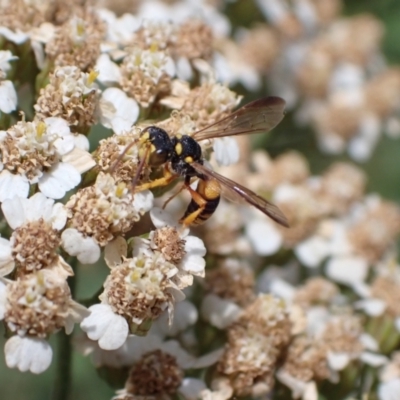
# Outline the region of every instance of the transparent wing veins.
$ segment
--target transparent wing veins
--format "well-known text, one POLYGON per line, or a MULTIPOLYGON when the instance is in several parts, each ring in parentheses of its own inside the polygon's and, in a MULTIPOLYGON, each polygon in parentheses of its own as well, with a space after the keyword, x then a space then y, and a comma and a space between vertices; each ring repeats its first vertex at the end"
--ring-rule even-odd
POLYGON ((201 164, 195 162, 190 164, 198 173, 212 179, 216 179, 221 184, 222 194, 229 199, 236 200, 243 200, 252 205, 281 225, 289 228, 289 224, 285 216, 278 207, 245 187, 221 175, 214 171, 207 168, 201 164))

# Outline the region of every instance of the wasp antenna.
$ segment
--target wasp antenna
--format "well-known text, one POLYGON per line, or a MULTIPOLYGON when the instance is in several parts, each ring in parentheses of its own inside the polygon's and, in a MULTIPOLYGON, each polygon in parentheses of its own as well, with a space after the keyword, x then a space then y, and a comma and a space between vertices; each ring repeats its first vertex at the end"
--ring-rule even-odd
POLYGON ((135 175, 133 179, 132 178, 131 190, 133 193, 138 181, 142 171, 144 167, 146 161, 148 157, 148 153, 150 149, 150 146, 147 146, 143 155, 142 159, 141 159, 139 164, 135 175))
POLYGON ((123 151, 118 157, 116 161, 112 164, 108 171, 109 173, 113 173, 118 165, 122 159, 130 149, 133 145, 137 144, 138 140, 134 140, 128 145, 126 147, 123 151))

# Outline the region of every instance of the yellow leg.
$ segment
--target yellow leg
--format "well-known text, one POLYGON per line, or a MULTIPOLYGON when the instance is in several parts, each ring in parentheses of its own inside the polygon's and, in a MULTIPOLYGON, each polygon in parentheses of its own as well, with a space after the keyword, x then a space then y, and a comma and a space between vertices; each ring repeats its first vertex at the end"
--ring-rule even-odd
POLYGON ((135 193, 154 188, 167 185, 177 178, 177 175, 171 174, 166 168, 164 171, 164 176, 147 183, 142 184, 135 187, 135 193))
POLYGON ((202 197, 199 193, 192 189, 189 185, 185 185, 186 189, 188 189, 189 192, 194 202, 198 205, 198 209, 179 221, 182 225, 189 226, 193 224, 193 223, 199 216, 204 210, 207 204, 207 200, 202 197))

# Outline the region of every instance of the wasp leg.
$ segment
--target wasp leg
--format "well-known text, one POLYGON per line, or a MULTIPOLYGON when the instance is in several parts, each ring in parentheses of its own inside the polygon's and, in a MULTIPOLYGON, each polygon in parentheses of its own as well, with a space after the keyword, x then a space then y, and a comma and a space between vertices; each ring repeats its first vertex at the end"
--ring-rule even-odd
POLYGON ((172 200, 183 191, 186 187, 186 185, 184 184, 182 184, 181 188, 177 191, 165 201, 162 207, 162 209, 165 209, 168 203, 172 200))
POLYGON ((135 191, 135 193, 154 188, 167 185, 177 178, 177 174, 172 174, 168 169, 164 169, 164 176, 162 176, 162 177, 146 183, 136 186, 135 191))
POLYGON ((189 185, 185 183, 184 186, 189 192, 192 198, 192 200, 198 207, 196 210, 185 216, 179 221, 182 224, 186 226, 192 225, 198 218, 201 215, 205 208, 207 204, 207 200, 201 196, 198 192, 192 189, 189 185))

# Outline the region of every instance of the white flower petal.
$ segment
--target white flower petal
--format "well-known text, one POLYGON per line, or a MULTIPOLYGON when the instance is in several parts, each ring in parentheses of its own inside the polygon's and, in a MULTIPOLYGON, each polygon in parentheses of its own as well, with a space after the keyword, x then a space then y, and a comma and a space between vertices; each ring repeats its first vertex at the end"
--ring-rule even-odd
POLYGON ((180 264, 180 268, 194 275, 204 277, 205 271, 205 267, 206 263, 205 260, 202 256, 189 254, 185 254, 185 255, 182 259, 180 264))
POLYGON ((381 383, 378 388, 378 394, 379 400, 400 400, 400 378, 396 378, 387 382, 381 383))
POLYGON ((395 326, 398 332, 400 332, 400 318, 395 318, 395 326))
POLYGON ((195 359, 191 367, 192 368, 200 369, 208 367, 216 363, 221 357, 224 352, 224 348, 220 348, 210 352, 195 359))
POLYGON ((185 239, 185 251, 186 253, 190 253, 192 255, 197 255, 202 257, 205 256, 206 252, 207 251, 203 241, 199 238, 194 236, 186 236, 185 239))
POLYGON ((236 139, 232 137, 223 137, 225 138, 214 139, 214 143, 213 147, 217 163, 222 166, 227 166, 239 162, 240 153, 238 145, 236 139))
POLYGON ((96 164, 92 156, 89 152, 78 147, 75 147, 72 151, 62 157, 62 161, 72 166, 81 174, 93 168, 96 164))
POLYGON ((85 135, 79 134, 73 136, 74 138, 75 147, 81 150, 88 152, 90 148, 90 143, 88 139, 85 135))
POLYGON ((107 266, 111 268, 121 263, 122 257, 127 257, 127 252, 128 246, 126 240, 122 237, 119 236, 105 246, 104 254, 104 258, 106 262, 107 266))
POLYGON ((328 351, 327 358, 328 363, 330 367, 334 370, 339 371, 345 368, 348 364, 350 360, 349 354, 345 353, 344 353, 328 351))
POLYGON ((314 268, 320 265, 320 264, 329 253, 329 245, 327 241, 322 238, 318 236, 312 236, 297 245, 294 251, 299 261, 307 267, 314 268))
POLYGON ((283 240, 282 236, 278 230, 272 222, 262 219, 252 219, 246 226, 246 234, 255 250, 257 254, 265 256, 275 254, 280 248, 282 246, 283 240))
POLYGON ((24 43, 29 38, 28 34, 23 32, 19 30, 14 31, 9 29, 9 28, 2 26, 0 28, 0 35, 5 37, 8 40, 18 45, 24 43))
POLYGON ((198 312, 196 307, 190 302, 186 300, 177 303, 174 307, 174 314, 173 318, 172 323, 169 323, 169 314, 166 310, 153 324, 152 328, 152 332, 155 330, 164 336, 168 335, 171 336, 175 336, 179 333, 185 331, 188 327, 193 325, 197 321, 198 317, 198 312))
POLYGON ((370 299, 361 300, 354 303, 356 309, 360 309, 364 310, 367 315, 376 317, 382 315, 387 307, 385 302, 383 300, 379 299, 370 298, 370 299))
POLYGON ((119 66, 113 62, 111 60, 108 54, 101 54, 97 60, 95 68, 99 73, 97 80, 103 84, 108 85, 114 83, 119 83, 121 78, 121 74, 119 66))
POLYGON ((350 285, 365 280, 368 272, 368 262, 364 259, 360 257, 355 257, 350 256, 346 257, 339 257, 333 258, 329 260, 326 266, 326 272, 327 276, 336 281, 341 283, 350 285))
POLYGON ((45 222, 50 222, 53 210, 54 201, 53 199, 49 199, 44 195, 39 192, 34 195, 28 199, 19 199, 23 207, 25 218, 25 222, 38 220, 42 217, 45 222))
POLYGON ((8 114, 15 110, 17 106, 17 94, 14 87, 12 82, 7 80, 8 81, 4 81, 0 82, 0 110, 5 113, 8 114))
POLYGON ((205 383, 203 380, 195 378, 184 378, 178 390, 179 394, 180 392, 186 400, 196 400, 201 398, 200 393, 207 388, 205 383))
POLYGON ((9 368, 17 368, 22 372, 29 371, 36 374, 42 373, 50 366, 52 359, 52 350, 49 344, 45 340, 34 338, 16 336, 9 338, 5 345, 5 353, 6 363, 9 368))
POLYGON ((81 328, 87 333, 88 337, 92 340, 98 341, 100 348, 107 350, 115 350, 122 346, 125 342, 128 336, 129 330, 127 321, 121 316, 114 313, 109 305, 103 304, 97 304, 88 308, 91 312, 90 316, 84 319, 81 324, 81 328))
POLYGON ((111 128, 118 134, 119 134, 125 131, 129 131, 132 126, 137 120, 140 110, 137 102, 133 99, 128 97, 121 89, 115 88, 108 88, 103 93, 100 102, 101 123, 107 128, 111 128))
POLYGON ((29 191, 29 184, 28 179, 24 176, 11 174, 8 170, 3 170, 0 174, 0 202, 1 202, 7 199, 11 199, 16 196, 27 198, 29 191))
POLYGON ((65 226, 67 219, 67 211, 63 204, 61 203, 57 203, 53 206, 51 214, 51 221, 53 229, 60 230, 65 226))
POLYGON ((74 188, 79 184, 81 180, 81 176, 77 170, 73 166, 66 163, 59 163, 46 173, 44 173, 42 177, 39 181, 39 188, 42 193, 49 198, 58 199, 63 198, 66 192, 74 188))
POLYGON ((14 261, 12 257, 11 248, 10 242, 9 241, 5 239, 0 237, 0 276, 5 276, 9 274, 13 270, 15 265, 14 261))
POLYGON ((89 237, 83 237, 83 235, 75 229, 69 228, 64 230, 61 236, 62 246, 67 253, 73 256, 76 256, 81 263, 86 264, 91 264, 96 263, 100 256, 100 249, 98 245, 93 238, 89 237))
POLYGON ((285 281, 281 279, 274 279, 271 283, 269 288, 271 293, 283 299, 288 302, 291 302, 294 296, 295 296, 296 290, 292 285, 285 281))
POLYGON ((135 209, 141 213, 145 213, 151 210, 153 206, 154 195, 153 194, 150 190, 146 190, 138 193, 135 193, 133 203, 135 209))
POLYGON ((375 352, 379 350, 379 345, 376 339, 369 334, 365 333, 364 333, 360 335, 360 341, 364 348, 368 350, 373 351, 375 352))
POLYGON ((361 355, 360 358, 364 363, 374 367, 378 367, 383 365, 387 363, 388 362, 388 358, 386 356, 379 354, 364 351, 361 355))
POLYGON ((73 150, 75 144, 74 135, 71 134, 68 122, 62 118, 56 117, 51 117, 47 118, 43 121, 46 123, 48 133, 57 137, 58 138, 52 142, 55 147, 59 156, 62 156, 69 152, 73 150))
POLYGON ((188 59, 184 57, 179 57, 176 62, 176 68, 177 76, 180 80, 189 81, 192 79, 193 75, 193 71, 190 63, 188 59))
POLYGON ((7 304, 7 292, 6 285, 2 282, 0 280, 0 320, 3 320, 4 318, 5 313, 7 304))
POLYGON ((175 227, 179 232, 181 237, 185 238, 189 232, 189 228, 183 226, 178 223, 176 219, 171 216, 168 212, 158 207, 153 207, 150 211, 150 217, 154 226, 158 229, 166 226, 175 227))
POLYGON ((15 197, 12 199, 7 199, 3 202, 1 207, 4 215, 10 227, 14 230, 24 224, 27 220, 25 213, 25 208, 23 202, 23 200, 27 201, 28 200, 20 197, 15 197))
POLYGON ((201 315, 214 326, 220 329, 224 329, 230 325, 238 316, 241 310, 239 306, 232 302, 227 300, 222 299, 214 294, 209 294, 204 297, 202 302, 201 309, 201 315))

